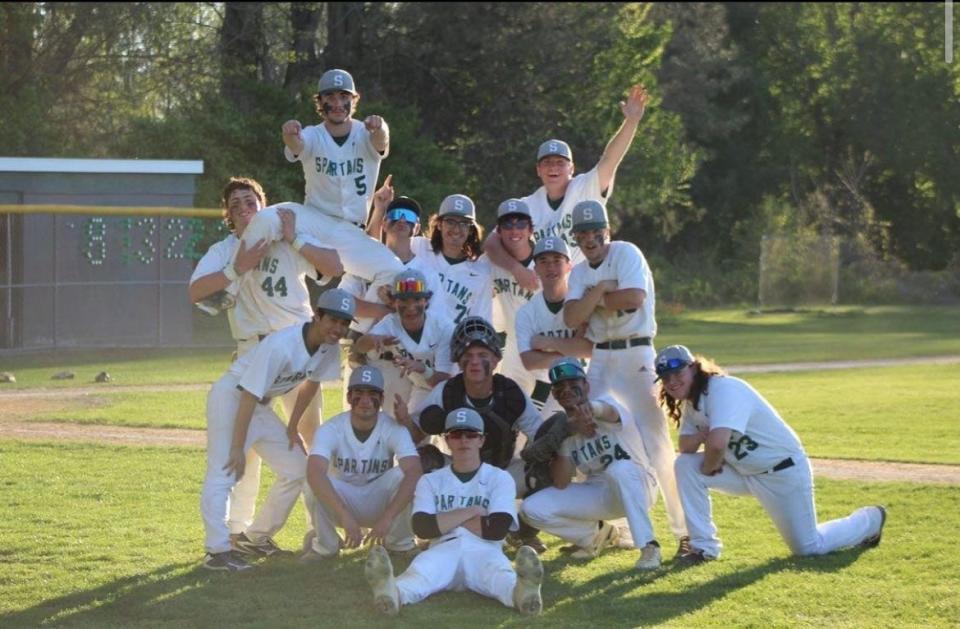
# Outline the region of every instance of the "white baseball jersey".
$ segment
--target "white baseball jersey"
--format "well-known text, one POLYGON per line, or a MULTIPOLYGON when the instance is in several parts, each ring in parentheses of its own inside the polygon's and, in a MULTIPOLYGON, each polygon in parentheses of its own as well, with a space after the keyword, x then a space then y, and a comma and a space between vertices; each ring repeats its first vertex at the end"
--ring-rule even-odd
MULTIPOLYGON (((483 462, 474 476, 467 482, 461 481, 453 472, 452 467, 448 466, 425 475, 418 481, 415 492, 412 511, 435 515, 457 509, 478 505, 486 509, 487 513, 508 513, 513 520, 510 530, 517 530, 518 524, 515 501, 516 497, 516 490, 513 478, 505 471, 483 462)), ((431 541, 431 546, 435 546, 447 540, 468 533, 473 539, 480 539, 461 527, 455 527, 442 536, 431 541)), ((479 540, 498 548, 503 544, 499 540, 479 540)))
POLYGON ((590 438, 576 433, 564 440, 559 450, 559 454, 570 458, 577 469, 587 475, 603 472, 614 460, 629 460, 647 470, 650 466, 636 422, 626 409, 609 396, 600 396, 594 399, 605 403, 615 408, 621 420, 615 423, 596 420, 596 434, 590 438))
POLYGON ((383 412, 379 413, 376 426, 364 442, 358 441, 351 424, 350 411, 339 414, 324 423, 317 431, 310 454, 325 458, 329 463, 329 475, 351 484, 361 486, 370 483, 395 466, 398 459, 419 456, 408 431, 383 412))
MULTIPOLYGON (((503 357, 498 368, 499 372, 515 380, 525 392, 532 393, 536 379, 532 373, 525 369, 520 358, 515 327, 515 321, 519 309, 530 301, 534 293, 521 287, 510 272, 495 265, 491 265, 494 294, 492 323, 496 331, 505 335, 505 344, 503 348, 503 357)), ((524 262, 526 268, 533 269, 534 264, 532 256, 524 262)))
POLYGON ((613 180, 604 195, 600 189, 599 174, 596 167, 586 173, 575 176, 569 183, 560 206, 556 211, 549 204, 546 189, 542 186, 532 194, 522 199, 529 206, 534 226, 534 237, 536 241, 548 236, 556 236, 562 238, 567 244, 571 253, 571 263, 575 265, 585 260, 572 235, 572 210, 577 203, 586 200, 594 200, 605 204, 612 192, 613 180))
POLYGON ((442 254, 435 254, 427 238, 418 236, 411 239, 411 248, 417 257, 422 259, 423 265, 420 269, 427 278, 434 276, 439 278, 442 300, 435 295, 433 299, 445 304, 445 308, 452 317, 454 324, 458 323, 467 316, 479 316, 490 322, 493 316, 492 299, 493 295, 492 282, 492 266, 485 254, 476 260, 467 260, 451 265, 442 254))
MULTIPOLYGON (((428 366, 451 375, 456 374, 460 369, 451 361, 450 342, 454 328, 453 322, 428 310, 419 341, 414 340, 403 327, 399 315, 395 313, 381 319, 371 330, 370 334, 394 336, 399 340, 399 345, 388 346, 383 353, 390 352, 394 357, 411 358, 423 362, 428 366)), ((371 351, 367 355, 376 362, 388 360, 381 354, 371 351)))
MULTIPOLYGON (((548 304, 541 290, 532 297, 532 299, 517 312, 515 325, 516 331, 517 347, 520 354, 532 350, 531 343, 533 337, 537 335, 561 338, 571 338, 575 336, 576 330, 567 326, 564 322, 563 315, 563 301, 556 304, 548 304)), ((546 368, 529 372, 538 380, 549 382, 549 377, 546 368)), ((581 360, 586 371, 587 361, 581 360)))
POLYGON ((270 334, 252 350, 236 360, 221 380, 230 379, 239 387, 254 395, 262 402, 274 397, 282 395, 295 388, 306 378, 316 383, 339 378, 339 344, 324 344, 312 355, 308 353, 303 337, 303 324, 296 324, 270 334))
POLYGON ((568 301, 581 299, 588 289, 603 280, 617 280, 617 290, 634 288, 644 290, 646 294, 641 308, 637 309, 609 311, 601 308, 595 309, 589 320, 587 336, 594 343, 637 336, 653 338, 656 334, 654 281, 644 256, 636 246, 626 241, 612 241, 605 259, 595 269, 585 260, 574 267, 569 278, 568 301))
MULTIPOLYGON (((192 284, 200 278, 223 270, 231 261, 240 241, 233 233, 222 240, 213 244, 199 261, 188 283, 192 284)), ((230 308, 226 311, 232 338, 239 340, 256 335, 255 327, 240 329, 235 319, 234 308, 230 308)), ((227 287, 228 292, 235 296, 239 289, 240 279, 238 278, 227 287)))
POLYGON ((336 143, 324 124, 304 127, 301 134, 304 144, 303 152, 295 156, 287 146, 283 150, 288 161, 302 163, 306 184, 305 204, 318 209, 326 214, 357 224, 365 223, 378 179, 380 164, 389 151, 381 155, 373 145, 369 132, 361 121, 351 120, 352 127, 348 137, 342 146, 336 143))
POLYGON ((709 379, 709 386, 700 399, 700 410, 695 410, 690 402, 684 403, 680 431, 680 435, 694 435, 701 429, 729 428, 732 432, 723 460, 742 475, 751 475, 766 472, 788 457, 804 457, 805 453, 798 437, 763 396, 744 380, 729 376, 714 376, 709 379))

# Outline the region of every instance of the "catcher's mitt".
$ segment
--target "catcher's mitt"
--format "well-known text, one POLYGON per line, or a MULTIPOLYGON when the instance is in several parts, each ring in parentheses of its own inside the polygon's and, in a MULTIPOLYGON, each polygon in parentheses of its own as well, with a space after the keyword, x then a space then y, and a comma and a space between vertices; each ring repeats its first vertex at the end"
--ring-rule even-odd
POLYGON ((444 454, 435 446, 431 444, 426 444, 418 447, 417 450, 421 462, 422 470, 424 474, 443 468, 446 464, 446 460, 444 454))
POLYGON ((524 471, 527 496, 531 495, 544 488, 553 486, 553 482, 550 465, 563 441, 571 434, 567 422, 567 415, 562 412, 557 412, 545 421, 540 427, 535 435, 534 440, 523 449, 521 456, 525 463, 524 471))

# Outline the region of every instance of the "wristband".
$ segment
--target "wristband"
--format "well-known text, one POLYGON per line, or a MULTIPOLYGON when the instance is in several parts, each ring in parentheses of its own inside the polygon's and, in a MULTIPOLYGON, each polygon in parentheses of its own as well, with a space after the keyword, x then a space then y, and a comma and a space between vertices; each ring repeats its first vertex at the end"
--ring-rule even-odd
POLYGON ((235 270, 233 262, 231 262, 223 268, 222 272, 227 278, 231 283, 235 281, 239 278, 239 274, 235 270))
POLYGON ((298 252, 307 244, 302 234, 297 233, 295 240, 290 245, 298 252))

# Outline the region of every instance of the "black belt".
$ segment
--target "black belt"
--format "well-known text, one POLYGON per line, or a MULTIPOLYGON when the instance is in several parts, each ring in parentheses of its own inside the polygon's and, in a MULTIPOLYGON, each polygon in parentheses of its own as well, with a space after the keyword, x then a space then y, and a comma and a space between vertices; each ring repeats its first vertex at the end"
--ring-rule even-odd
POLYGON ((792 458, 788 457, 780 462, 768 472, 776 472, 784 470, 789 468, 795 465, 795 464, 792 458))
POLYGON ((595 349, 608 350, 614 350, 625 349, 629 347, 643 346, 647 346, 651 345, 651 337, 635 337, 628 339, 619 339, 595 344, 595 349))

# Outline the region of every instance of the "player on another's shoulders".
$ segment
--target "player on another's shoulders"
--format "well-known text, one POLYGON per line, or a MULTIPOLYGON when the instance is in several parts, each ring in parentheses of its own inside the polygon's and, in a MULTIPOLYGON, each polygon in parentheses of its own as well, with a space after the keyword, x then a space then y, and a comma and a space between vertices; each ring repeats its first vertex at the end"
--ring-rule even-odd
POLYGON ((702 356, 694 356, 686 346, 674 345, 663 349, 656 358, 656 371, 660 385, 659 399, 679 429, 680 454, 676 460, 676 477, 690 535, 690 550, 679 559, 681 564, 692 565, 719 558, 722 547, 712 516, 710 489, 733 495, 752 495, 757 498, 795 555, 819 555, 855 545, 874 547, 880 544, 887 509, 878 505, 859 508, 848 516, 823 523, 817 523, 812 468, 798 437, 766 399, 744 380, 727 375, 716 365, 702 356))
POLYGON ((425 475, 417 483, 413 508, 413 528, 418 537, 431 540, 429 548, 417 556, 403 574, 395 578, 389 554, 383 546, 374 546, 365 564, 365 575, 373 591, 374 603, 378 610, 389 615, 397 614, 401 606, 419 602, 436 593, 448 590, 470 590, 492 598, 527 615, 539 614, 542 609, 541 589, 543 566, 534 550, 524 545, 518 550, 514 568, 502 551, 503 540, 509 530, 517 527, 514 482, 507 473, 482 461, 481 450, 485 440, 484 421, 472 408, 458 408, 447 414, 443 427, 444 437, 452 454, 451 465, 425 475))
POLYGON ((420 458, 408 432, 381 409, 384 399, 383 377, 379 370, 371 366, 362 366, 352 372, 348 388, 349 410, 331 419, 320 428, 308 460, 307 479, 317 501, 314 519, 315 533, 306 537, 303 562, 335 557, 342 547, 354 548, 365 542, 384 545, 389 551, 405 554, 414 552, 416 548, 410 523, 410 508, 414 490, 421 475, 420 458), (343 541, 337 534, 337 526, 344 530, 343 541), (363 537, 360 527, 369 527, 369 533, 363 537))
MULTIPOLYGON (((544 141, 538 149, 536 172, 543 185, 532 194, 522 199, 530 209, 535 230, 533 236, 536 241, 551 235, 563 238, 571 249, 573 263, 577 264, 583 259, 571 231, 572 208, 581 201, 589 199, 609 200, 618 167, 632 143, 648 102, 647 92, 641 85, 631 87, 627 98, 619 104, 625 120, 609 141, 600 159, 593 169, 575 177, 572 151, 567 143, 556 139, 544 141)), ((484 249, 492 263, 511 272, 523 287, 536 291, 537 279, 533 272, 507 254, 499 234, 493 231, 484 244, 484 249)))
MULTIPOLYGON (((252 567, 242 555, 270 555, 280 551, 271 538, 283 526, 303 488, 306 471, 306 454, 299 436, 292 437, 271 406, 272 398, 286 393, 306 381, 317 383, 339 372, 339 340, 346 332, 355 308, 352 296, 333 288, 318 298, 315 317, 308 323, 296 324, 270 334, 252 350, 233 363, 228 370, 212 387, 207 399, 207 466, 201 498, 201 511, 206 531, 204 567, 213 570, 238 571, 252 567), (242 534, 239 549, 231 543, 227 521, 227 509, 234 486, 244 475, 249 449, 254 449, 275 473, 276 481, 254 521, 242 534)), ((307 407, 316 389, 301 388, 296 405, 300 412, 307 407)))

